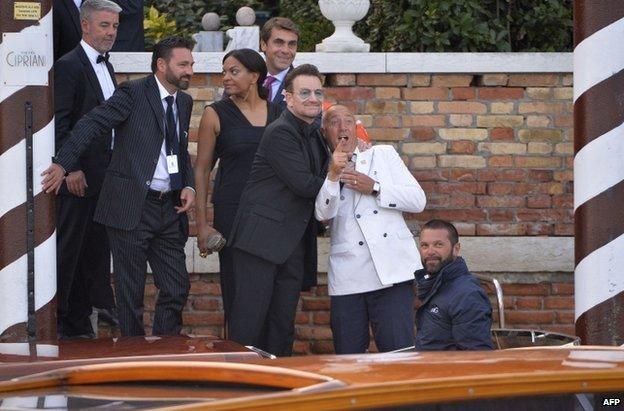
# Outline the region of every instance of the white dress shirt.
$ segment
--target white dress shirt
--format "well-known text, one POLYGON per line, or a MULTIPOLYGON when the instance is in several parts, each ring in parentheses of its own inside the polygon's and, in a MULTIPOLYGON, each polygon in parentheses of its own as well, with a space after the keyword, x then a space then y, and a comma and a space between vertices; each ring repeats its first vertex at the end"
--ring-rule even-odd
MULTIPOLYGON (((288 68, 275 75, 272 75, 275 79, 271 85, 271 95, 272 99, 271 101, 275 100, 277 93, 287 74, 290 69, 290 67, 288 67, 288 68)), ((267 74, 270 75, 272 74, 267 74)))
MULTIPOLYGON (((167 166, 166 138, 163 137, 163 141, 158 162, 150 186, 151 189, 166 192, 171 190, 169 173, 167 166)), ((166 113, 167 105, 165 98, 169 96, 170 94, 160 82, 156 76, 154 77, 158 86, 160 97, 163 108, 163 113, 166 113)), ((176 123, 176 136, 180 136, 177 130, 179 129, 179 123, 177 109, 177 92, 173 94, 174 99, 173 106, 173 112, 176 123)), ((165 125, 165 115, 161 120, 165 125)))
POLYGON ((80 43, 88 58, 98 79, 105 101, 114 93, 115 87, 112 78, 104 61, 97 63, 97 58, 101 54, 82 39, 80 43))
MULTIPOLYGON (((94 71, 103 94, 104 100, 106 100, 111 97, 115 90, 115 86, 109 71, 104 61, 97 63, 97 58, 101 54, 82 39, 80 43, 88 58, 94 71)), ((114 130, 112 130, 111 137, 111 149, 114 144, 114 130)))

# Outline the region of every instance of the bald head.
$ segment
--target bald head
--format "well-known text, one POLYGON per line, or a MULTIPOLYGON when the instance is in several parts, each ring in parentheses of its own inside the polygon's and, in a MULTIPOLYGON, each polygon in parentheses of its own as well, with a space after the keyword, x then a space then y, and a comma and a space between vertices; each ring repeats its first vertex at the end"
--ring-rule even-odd
POLYGON ((356 126, 356 120, 354 116, 346 106, 340 105, 335 105, 331 107, 324 113, 323 118, 322 130, 324 135, 332 149, 335 149, 340 140, 346 140, 345 148, 350 152, 354 151, 357 145, 356 126))

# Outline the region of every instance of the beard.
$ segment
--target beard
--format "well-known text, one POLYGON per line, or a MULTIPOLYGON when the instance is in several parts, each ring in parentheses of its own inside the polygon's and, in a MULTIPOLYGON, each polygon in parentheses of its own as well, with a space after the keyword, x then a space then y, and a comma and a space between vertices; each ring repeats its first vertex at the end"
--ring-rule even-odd
POLYGON ((179 89, 181 90, 185 90, 189 88, 190 84, 190 76, 183 76, 177 77, 173 74, 171 72, 167 71, 165 74, 166 81, 175 86, 179 89))
POLYGON ((456 258, 452 255, 445 258, 435 259, 431 258, 427 260, 423 260, 422 263, 424 268, 428 273, 433 275, 438 273, 447 265, 452 262, 456 258))

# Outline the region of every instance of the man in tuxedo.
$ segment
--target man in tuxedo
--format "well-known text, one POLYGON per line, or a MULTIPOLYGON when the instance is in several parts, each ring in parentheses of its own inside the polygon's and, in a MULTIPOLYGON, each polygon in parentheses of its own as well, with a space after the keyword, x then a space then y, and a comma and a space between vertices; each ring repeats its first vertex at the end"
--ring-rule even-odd
MULTIPOLYGON (((55 61, 74 48, 81 41, 81 22, 79 12, 81 5, 87 0, 53 0, 53 48, 55 61)), ((116 40, 111 51, 128 52, 141 52, 145 51, 143 15, 143 0, 112 0, 120 7, 118 32, 116 40)))
POLYGON ((346 106, 336 105, 328 109, 323 116, 323 133, 334 151, 327 177, 316 199, 315 214, 318 220, 331 220, 331 244, 329 256, 328 287, 331 298, 331 326, 336 354, 365 353, 369 346, 369 325, 372 329, 377 348, 381 352, 414 346, 414 271, 422 268, 414 238, 404 220, 402 212, 418 213, 424 209, 426 201, 424 192, 393 147, 388 145, 378 145, 364 151, 359 150, 356 135, 356 119, 346 106))
MULTIPOLYGON (((104 137, 96 141, 80 157, 65 179, 56 202, 57 252, 57 330, 61 338, 93 335, 98 330, 93 330, 89 318, 93 306, 107 314, 108 319, 116 321, 114 314, 115 303, 110 281, 110 252, 104 226, 92 220, 105 171, 110 161, 111 151, 111 132, 104 137)), ((71 130, 82 116, 103 102, 113 94, 116 84, 112 65, 108 61, 108 52, 115 41, 120 7, 110 0, 86 0, 81 7, 82 40, 75 48, 56 61, 54 66, 55 100, 55 140, 57 151, 68 138, 71 130)))
POLYGON ((249 179, 242 195, 231 233, 230 244, 233 248, 235 290, 228 329, 230 339, 245 345, 253 345, 279 356, 291 355, 294 337, 294 317, 304 274, 316 275, 316 260, 308 257, 315 254, 317 226, 314 216, 314 200, 324 180, 327 167, 328 153, 318 130, 313 124, 320 112, 323 95, 320 75, 316 66, 305 64, 291 70, 285 80, 287 108, 277 120, 267 126, 255 156, 249 179))
POLYGON ((193 205, 195 198, 194 181, 188 150, 188 132, 192 108, 192 98, 181 90, 188 89, 193 71, 193 60, 190 41, 171 36, 155 45, 152 57, 152 75, 123 83, 108 100, 85 115, 76 125, 50 167, 43 172, 42 189, 47 193, 58 191, 68 171, 74 169, 81 155, 97 139, 102 139, 115 128, 115 137, 111 161, 105 175, 95 213, 94 220, 106 226, 113 257, 115 280, 115 288, 121 333, 125 336, 143 335, 143 302, 146 270, 149 261, 159 293, 156 304, 152 335, 172 335, 180 333, 182 326, 182 313, 191 286, 185 264, 184 246, 188 237, 188 221, 186 213, 193 205))
POLYGON ((53 52, 55 61, 76 47, 80 41, 82 36, 79 9, 83 0, 53 0, 53 52))
POLYGON ((293 69, 292 63, 296 55, 298 42, 299 32, 298 28, 290 19, 282 17, 274 17, 267 21, 263 26, 260 33, 260 47, 265 56, 268 74, 264 84, 268 91, 269 101, 279 104, 282 110, 286 109, 286 104, 283 93, 284 87, 284 80, 289 71, 293 69))

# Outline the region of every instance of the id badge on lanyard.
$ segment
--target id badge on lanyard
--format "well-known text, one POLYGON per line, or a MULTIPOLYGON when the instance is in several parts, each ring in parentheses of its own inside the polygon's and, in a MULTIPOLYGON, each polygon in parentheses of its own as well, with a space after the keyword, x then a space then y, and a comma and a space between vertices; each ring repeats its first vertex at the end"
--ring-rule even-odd
POLYGON ((173 154, 166 156, 167 163, 167 167, 169 174, 177 173, 179 172, 178 161, 178 156, 173 154))

